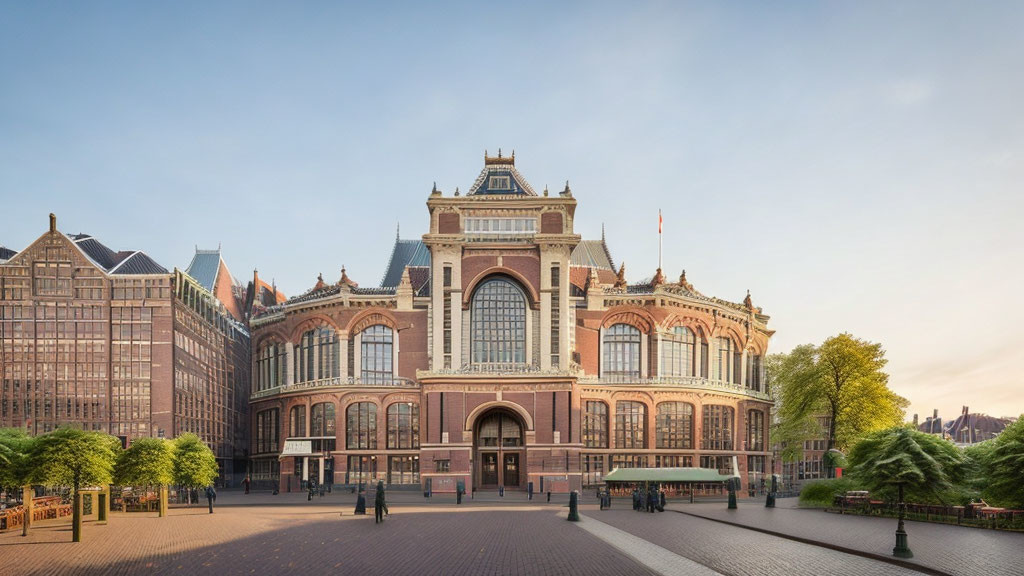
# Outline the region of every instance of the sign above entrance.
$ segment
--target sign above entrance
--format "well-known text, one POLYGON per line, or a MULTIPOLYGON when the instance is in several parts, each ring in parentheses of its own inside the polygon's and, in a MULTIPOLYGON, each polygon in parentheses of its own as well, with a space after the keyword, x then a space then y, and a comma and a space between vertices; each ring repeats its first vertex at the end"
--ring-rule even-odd
POLYGON ((280 456, 308 456, 312 455, 311 440, 285 440, 284 449, 280 456))

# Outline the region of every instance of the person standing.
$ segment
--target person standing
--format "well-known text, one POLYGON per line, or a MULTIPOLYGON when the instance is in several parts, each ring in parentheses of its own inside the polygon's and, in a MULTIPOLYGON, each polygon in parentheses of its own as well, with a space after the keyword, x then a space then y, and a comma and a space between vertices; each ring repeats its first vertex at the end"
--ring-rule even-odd
POLYGON ((244 488, 244 494, 249 494, 250 490, 250 481, 251 483, 249 476, 247 476, 243 479, 242 483, 244 488))
POLYGON ((664 488, 659 489, 659 504, 658 511, 663 512, 666 504, 666 500, 664 488))
POLYGON ((383 515, 386 509, 385 493, 383 481, 378 481, 375 497, 375 523, 383 522, 383 515))
POLYGON ((209 513, 212 514, 213 512, 213 506, 216 499, 216 491, 212 485, 208 485, 205 490, 205 495, 208 501, 209 513))

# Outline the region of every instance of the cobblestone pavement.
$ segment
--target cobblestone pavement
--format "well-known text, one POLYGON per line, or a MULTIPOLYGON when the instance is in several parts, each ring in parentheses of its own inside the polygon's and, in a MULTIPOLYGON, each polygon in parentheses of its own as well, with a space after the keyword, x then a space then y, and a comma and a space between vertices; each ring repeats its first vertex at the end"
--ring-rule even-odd
MULTIPOLYGON (((670 504, 669 509, 731 522, 788 535, 883 556, 890 556, 895 542, 896 519, 834 514, 814 509, 783 508, 765 509, 762 501, 746 505, 741 503, 738 510, 728 511, 724 503, 690 504, 670 504)), ((1024 534, 922 522, 906 521, 910 548, 915 556, 910 562, 955 575, 1018 576, 1024 574, 1024 534)))
POLYGON ((70 526, 38 526, 27 539, 16 533, 0 533, 0 574, 278 574, 447 574, 594 574, 649 575, 653 573, 585 531, 572 528, 553 506, 500 506, 477 504, 467 507, 407 505, 392 500, 390 517, 381 525, 374 525, 373 516, 352 516, 351 499, 326 497, 311 504, 297 498, 271 499, 256 497, 248 500, 222 495, 212 516, 204 508, 173 508, 165 519, 151 514, 112 514, 107 527, 86 523, 83 544, 70 543, 70 526), (263 499, 278 505, 257 505, 263 499))
POLYGON ((669 512, 659 513, 633 512, 626 501, 616 501, 611 510, 601 511, 587 507, 587 515, 727 575, 790 576, 897 576, 901 575, 920 576, 919 572, 867 558, 856 556, 691 516, 669 512))

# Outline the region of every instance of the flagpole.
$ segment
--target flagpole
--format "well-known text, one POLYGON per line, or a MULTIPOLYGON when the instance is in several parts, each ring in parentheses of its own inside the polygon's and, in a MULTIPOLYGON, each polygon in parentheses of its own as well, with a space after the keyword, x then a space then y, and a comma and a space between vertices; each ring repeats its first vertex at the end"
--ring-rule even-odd
POLYGON ((660 208, 659 211, 659 259, 658 270, 662 269, 662 251, 663 245, 662 222, 662 216, 660 208))

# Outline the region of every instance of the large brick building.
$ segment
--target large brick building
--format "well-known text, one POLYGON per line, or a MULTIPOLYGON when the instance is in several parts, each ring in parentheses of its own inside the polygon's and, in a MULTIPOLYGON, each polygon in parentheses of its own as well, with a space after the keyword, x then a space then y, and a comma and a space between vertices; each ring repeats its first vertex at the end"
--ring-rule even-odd
POLYGON ((48 432, 63 424, 118 435, 126 444, 139 437, 174 437, 183 432, 195 432, 214 450, 221 467, 221 482, 240 480, 247 462, 251 351, 242 305, 257 309, 266 303, 266 287, 259 284, 243 289, 233 283, 217 251, 198 251, 187 272, 167 270, 141 251, 115 252, 88 234, 66 235, 57 230, 56 218, 51 214, 49 230, 24 250, 0 253, 0 427, 20 427, 34 434, 48 432))
POLYGON ((420 240, 397 239, 380 288, 358 287, 343 268, 338 282, 319 281, 307 293, 266 309, 251 320, 254 365, 251 413, 253 468, 256 481, 295 491, 305 479, 346 484, 379 479, 393 485, 430 483, 434 491, 452 491, 460 481, 476 489, 499 487, 560 491, 593 485, 614 467, 703 467, 729 471, 735 455, 743 482, 758 482, 770 468, 767 438, 771 405, 762 373, 770 334, 766 317, 749 299, 735 303, 702 295, 684 277, 669 282, 659 269, 651 280, 628 285, 623 265, 616 270, 605 240, 582 240, 574 231, 577 203, 568 185, 561 192, 536 194, 516 168, 514 158, 500 155, 485 158, 483 170, 464 196, 433 190, 428 198, 429 230, 420 240))

